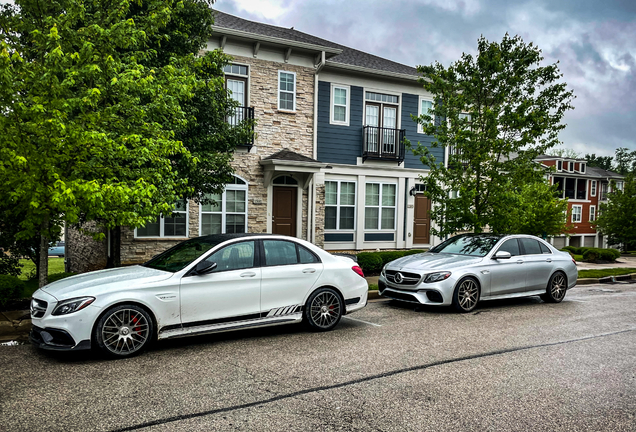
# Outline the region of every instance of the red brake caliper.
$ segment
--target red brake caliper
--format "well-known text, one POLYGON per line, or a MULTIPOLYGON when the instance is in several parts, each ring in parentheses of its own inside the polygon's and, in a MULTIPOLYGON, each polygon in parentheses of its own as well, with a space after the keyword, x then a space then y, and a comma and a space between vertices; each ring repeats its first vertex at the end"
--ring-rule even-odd
MULTIPOLYGON (((139 334, 141 330, 141 327, 139 326, 135 327, 132 329, 139 334)), ((133 317, 132 320, 133 324, 137 324, 138 323, 138 319, 137 317, 133 317)))

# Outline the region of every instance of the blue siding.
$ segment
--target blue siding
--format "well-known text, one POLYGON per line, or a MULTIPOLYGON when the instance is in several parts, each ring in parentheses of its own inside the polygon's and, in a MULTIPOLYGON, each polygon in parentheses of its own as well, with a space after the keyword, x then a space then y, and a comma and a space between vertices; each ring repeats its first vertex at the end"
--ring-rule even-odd
MULTIPOLYGON (((414 149, 419 141, 422 145, 430 147, 434 137, 423 134, 417 132, 417 123, 411 119, 411 114, 417 116, 419 99, 417 95, 403 93, 402 98, 402 113, 401 126, 406 132, 406 138, 410 141, 414 149)), ((428 168, 408 149, 406 149, 405 158, 405 167, 419 169, 428 168)), ((444 158, 444 148, 431 148, 432 153, 438 162, 443 162, 444 158)))
POLYGON ((351 86, 350 105, 350 119, 349 126, 330 125, 330 96, 331 82, 318 81, 318 112, 317 135, 317 157, 319 161, 327 163, 334 163, 356 165, 358 157, 362 156, 362 130, 363 108, 363 87, 351 86))

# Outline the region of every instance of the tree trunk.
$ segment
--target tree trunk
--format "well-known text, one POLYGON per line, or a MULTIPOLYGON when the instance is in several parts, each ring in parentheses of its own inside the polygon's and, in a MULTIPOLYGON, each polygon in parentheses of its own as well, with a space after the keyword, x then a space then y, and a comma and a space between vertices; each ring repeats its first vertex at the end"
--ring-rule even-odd
POLYGON ((108 231, 109 239, 109 244, 107 264, 107 268, 113 268, 121 266, 121 228, 122 227, 118 226, 108 231))
POLYGON ((38 273, 38 279, 40 288, 46 285, 48 281, 48 259, 49 237, 49 219, 47 216, 42 222, 40 230, 40 240, 38 273))

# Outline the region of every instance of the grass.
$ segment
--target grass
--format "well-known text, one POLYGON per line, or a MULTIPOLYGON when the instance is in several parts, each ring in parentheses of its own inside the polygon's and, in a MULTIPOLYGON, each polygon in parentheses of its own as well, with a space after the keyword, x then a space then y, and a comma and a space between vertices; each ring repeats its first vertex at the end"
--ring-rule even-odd
POLYGON ((369 291, 378 290, 378 285, 376 284, 369 284, 369 291))
MULTIPOLYGON (((26 285, 23 294, 23 298, 30 298, 34 292, 38 289, 38 280, 34 278, 28 279, 31 275, 35 276, 35 265, 31 260, 21 259, 19 263, 23 265, 21 274, 19 275, 19 279, 24 280, 26 285)), ((57 274, 64 273, 64 258, 53 257, 55 258, 48 258, 48 273, 49 277, 57 274)))
POLYGON ((583 255, 578 255, 572 254, 573 258, 574 259, 578 262, 582 262, 583 260, 583 255))
POLYGON ((591 270, 581 270, 577 273, 579 278, 600 278, 608 276, 616 276, 629 274, 636 273, 636 268, 607 268, 609 269, 591 270))

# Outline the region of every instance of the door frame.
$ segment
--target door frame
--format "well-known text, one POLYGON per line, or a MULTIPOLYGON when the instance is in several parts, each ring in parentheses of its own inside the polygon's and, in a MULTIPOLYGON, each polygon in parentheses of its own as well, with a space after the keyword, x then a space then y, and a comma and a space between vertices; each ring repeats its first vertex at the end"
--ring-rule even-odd
POLYGON ((284 176, 290 176, 295 173, 283 173, 272 178, 267 187, 267 233, 273 233, 273 199, 274 187, 288 187, 297 189, 296 204, 296 233, 294 236, 297 238, 302 238, 302 227, 303 223, 302 216, 303 216, 302 211, 303 190, 301 186, 301 179, 298 177, 292 177, 300 183, 297 185, 274 185, 273 182, 274 178, 284 176))
POLYGON ((429 226, 428 235, 428 243, 417 243, 415 240, 415 222, 416 220, 415 213, 417 209, 416 202, 418 196, 423 196, 423 193, 415 193, 413 196, 413 214, 412 223, 413 241, 413 245, 431 245, 431 224, 430 211, 432 208, 432 202, 430 198, 428 198, 429 202, 429 207, 428 228, 429 226))

